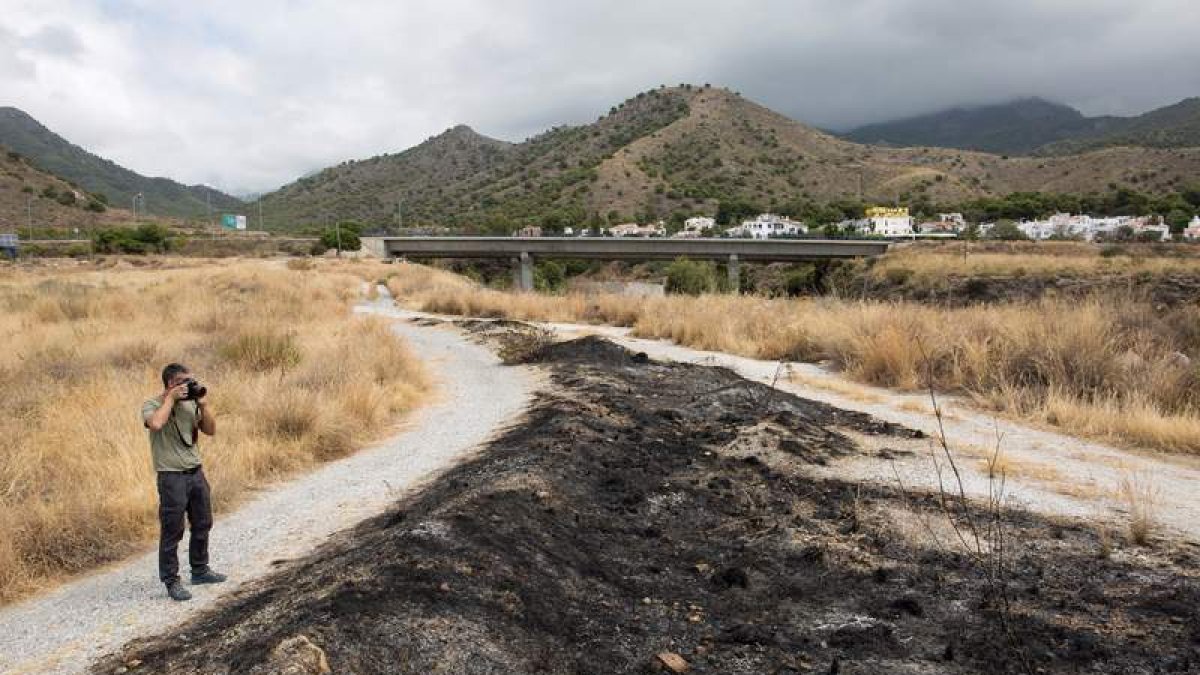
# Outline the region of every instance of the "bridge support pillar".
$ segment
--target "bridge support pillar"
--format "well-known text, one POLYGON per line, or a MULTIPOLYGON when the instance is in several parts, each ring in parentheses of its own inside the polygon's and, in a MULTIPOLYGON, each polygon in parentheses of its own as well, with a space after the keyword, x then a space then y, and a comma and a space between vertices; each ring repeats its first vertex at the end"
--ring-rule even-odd
POLYGON ((737 254, 731 254, 728 259, 727 265, 728 281, 729 291, 734 294, 740 294, 740 266, 739 259, 737 254))
POLYGON ((534 290, 533 271, 533 258, 527 252, 522 252, 519 257, 513 259, 513 282, 514 288, 522 292, 528 292, 534 290))

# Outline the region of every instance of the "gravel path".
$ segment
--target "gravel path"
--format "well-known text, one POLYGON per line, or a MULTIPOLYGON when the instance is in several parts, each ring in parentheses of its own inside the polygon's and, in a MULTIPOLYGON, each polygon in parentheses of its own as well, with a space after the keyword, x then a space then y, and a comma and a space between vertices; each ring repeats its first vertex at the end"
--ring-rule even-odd
MULTIPOLYGON (((394 327, 433 374, 439 388, 437 400, 412 415, 403 433, 383 443, 327 465, 287 483, 268 488, 235 512, 219 515, 212 534, 211 555, 215 569, 228 573, 232 581, 220 586, 192 587, 194 599, 182 604, 169 601, 156 577, 156 554, 148 554, 91 575, 31 600, 0 610, 0 673, 71 673, 83 671, 93 658, 117 648, 132 638, 161 631, 213 605, 224 593, 272 571, 271 561, 299 556, 312 550, 332 534, 377 513, 434 474, 449 467, 518 416, 528 404, 537 381, 532 371, 502 366, 489 350, 470 342, 455 330, 415 326, 399 320, 394 327)), ((357 310, 405 319, 407 313, 392 309, 390 298, 384 297, 357 310)), ((179 553, 186 568, 186 537, 179 553)))

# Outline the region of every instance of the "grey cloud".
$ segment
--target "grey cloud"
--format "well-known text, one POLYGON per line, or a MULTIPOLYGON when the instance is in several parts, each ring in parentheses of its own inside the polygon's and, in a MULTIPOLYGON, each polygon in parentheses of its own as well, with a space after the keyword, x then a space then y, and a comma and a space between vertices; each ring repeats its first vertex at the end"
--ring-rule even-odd
POLYGON ((26 46, 40 54, 69 59, 78 58, 84 51, 83 43, 77 33, 71 27, 60 25, 51 25, 42 27, 22 41, 26 46))
MULTIPOLYGON (((145 173, 165 174, 189 182, 209 180, 226 189, 267 190, 323 165, 403 149, 458 122, 513 141, 558 124, 589 122, 625 97, 660 84, 705 83, 727 86, 794 118, 826 128, 839 128, 956 105, 1038 95, 1077 106, 1089 114, 1131 114, 1200 94, 1200 43, 1195 36, 1200 7, 1194 0, 820 0, 578 2, 454 0, 426 3, 308 1, 172 3, 136 2, 99 6, 84 0, 46 0, 58 13, 33 4, 18 35, 38 35, 41 49, 68 56, 87 44, 88 59, 76 59, 78 72, 34 73, 26 59, 48 58, 28 49, 0 49, 0 72, 23 73, 25 84, 12 86, 13 101, 70 138, 145 173), (78 82, 103 82, 81 92, 78 82), (67 25, 75 32, 56 34, 54 27, 67 25)), ((14 36, 0 31, 0 48, 14 36)))

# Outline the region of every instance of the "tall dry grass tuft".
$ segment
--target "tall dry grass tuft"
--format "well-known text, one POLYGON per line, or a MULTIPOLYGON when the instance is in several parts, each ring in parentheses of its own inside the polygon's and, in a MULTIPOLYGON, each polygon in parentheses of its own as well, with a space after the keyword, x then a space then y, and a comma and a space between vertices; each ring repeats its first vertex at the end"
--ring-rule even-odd
POLYGON ((548 321, 574 321, 632 327, 635 336, 668 339, 690 347, 773 360, 804 361, 828 360, 850 378, 869 384, 915 391, 925 386, 923 344, 936 390, 966 395, 990 410, 1054 425, 1074 433, 1176 452, 1200 453, 1200 307, 1182 307, 1160 311, 1131 295, 1109 294, 1083 300, 1045 299, 1029 302, 949 308, 906 302, 850 301, 831 298, 775 299, 713 295, 696 297, 636 298, 605 296, 513 294, 482 288, 462 277, 414 265, 397 266, 387 283, 399 302, 416 309, 451 314, 548 321))
POLYGON ((1118 486, 1118 492, 1127 505, 1129 516, 1128 530, 1131 542, 1144 547, 1149 544, 1152 536, 1158 525, 1157 518, 1157 508, 1159 497, 1159 488, 1151 478, 1143 475, 1130 474, 1122 477, 1118 486))
POLYGON ((187 363, 209 386, 218 421, 218 436, 203 443, 206 468, 220 509, 236 503, 250 488, 354 451, 388 429, 401 413, 419 405, 429 386, 420 364, 380 319, 351 317, 350 305, 360 292, 361 276, 345 265, 296 270, 270 264, 238 263, 181 269, 84 272, 36 270, 0 275, 0 338, 8 348, 0 366, 0 602, 9 601, 63 577, 124 556, 143 547, 156 534, 156 497, 147 441, 138 413, 142 401, 162 390, 158 372, 168 360, 187 363))

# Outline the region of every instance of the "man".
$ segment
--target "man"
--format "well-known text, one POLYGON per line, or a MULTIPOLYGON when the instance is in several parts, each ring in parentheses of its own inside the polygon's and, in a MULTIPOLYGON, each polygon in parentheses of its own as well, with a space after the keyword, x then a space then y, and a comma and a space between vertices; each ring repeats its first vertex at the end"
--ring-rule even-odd
POLYGON ((215 432, 215 418, 204 397, 205 391, 195 383, 186 367, 172 362, 161 371, 164 390, 160 396, 147 400, 142 406, 142 419, 148 431, 153 462, 157 475, 160 526, 159 575, 171 599, 178 601, 190 600, 192 594, 179 582, 177 549, 183 535, 185 514, 190 525, 189 559, 192 584, 221 583, 227 578, 208 568, 208 536, 213 522, 209 486, 203 472, 197 443, 200 431, 211 437, 215 432), (189 381, 193 384, 191 389, 193 396, 189 398, 189 381))

